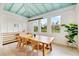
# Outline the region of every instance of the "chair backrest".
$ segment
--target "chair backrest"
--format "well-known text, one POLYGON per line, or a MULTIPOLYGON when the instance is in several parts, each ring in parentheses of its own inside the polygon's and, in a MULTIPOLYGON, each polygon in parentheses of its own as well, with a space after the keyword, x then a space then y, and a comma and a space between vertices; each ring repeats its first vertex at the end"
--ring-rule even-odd
POLYGON ((35 45, 39 46, 39 42, 35 40, 31 40, 32 47, 33 46, 37 46, 35 45))
POLYGON ((27 39, 23 37, 21 37, 22 41, 23 44, 27 44, 27 39))
POLYGON ((41 42, 34 40, 32 40, 32 47, 36 50, 42 50, 43 49, 43 45, 39 43, 41 42))
POLYGON ((22 39, 21 38, 18 33, 17 35, 16 33, 16 40, 19 42, 21 42, 22 39))

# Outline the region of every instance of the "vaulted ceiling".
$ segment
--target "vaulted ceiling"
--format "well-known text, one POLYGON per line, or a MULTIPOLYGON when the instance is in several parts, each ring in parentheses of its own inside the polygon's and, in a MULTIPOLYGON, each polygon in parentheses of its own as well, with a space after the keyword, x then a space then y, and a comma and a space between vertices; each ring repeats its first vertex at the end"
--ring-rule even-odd
POLYGON ((34 16, 40 15, 48 12, 56 10, 67 7, 73 5, 77 4, 75 3, 7 3, 9 4, 5 4, 4 9, 4 10, 17 14, 25 17, 30 18, 34 16))

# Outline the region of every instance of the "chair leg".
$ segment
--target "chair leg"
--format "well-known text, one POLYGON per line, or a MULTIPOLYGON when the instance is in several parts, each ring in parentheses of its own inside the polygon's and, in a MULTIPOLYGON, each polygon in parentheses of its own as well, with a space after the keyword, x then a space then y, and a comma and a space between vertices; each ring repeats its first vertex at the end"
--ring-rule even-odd
POLYGON ((22 43, 21 48, 23 48, 23 44, 22 43))
POLYGON ((17 43, 17 47, 20 47, 21 45, 21 43, 17 43))
POLYGON ((43 56, 45 56, 45 46, 43 42, 43 56))

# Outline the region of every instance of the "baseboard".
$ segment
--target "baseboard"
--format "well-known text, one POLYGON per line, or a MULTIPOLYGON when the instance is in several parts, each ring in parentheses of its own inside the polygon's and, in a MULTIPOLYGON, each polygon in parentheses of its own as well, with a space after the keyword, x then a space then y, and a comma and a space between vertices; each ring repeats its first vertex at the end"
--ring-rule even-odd
POLYGON ((16 41, 10 41, 12 42, 3 43, 3 45, 12 44, 10 43, 18 42, 16 41))
POLYGON ((58 43, 53 42, 53 44, 61 46, 67 47, 67 45, 65 45, 58 43))
POLYGON ((69 48, 73 48, 78 50, 78 48, 77 47, 73 47, 61 44, 53 42, 53 44, 65 47, 69 48))

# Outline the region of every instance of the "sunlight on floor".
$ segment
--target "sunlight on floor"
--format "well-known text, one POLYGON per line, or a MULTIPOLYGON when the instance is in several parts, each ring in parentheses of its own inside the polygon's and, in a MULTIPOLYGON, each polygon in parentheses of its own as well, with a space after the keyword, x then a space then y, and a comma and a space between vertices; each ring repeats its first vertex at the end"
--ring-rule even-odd
MULTIPOLYGON (((16 43, 11 43, 13 44, 4 45, 4 47, 0 47, 0 55, 5 56, 38 56, 36 55, 41 56, 42 56, 42 52, 37 53, 37 51, 32 52, 31 49, 27 48, 26 50, 26 48, 22 49, 20 48, 16 48, 16 43)), ((54 44, 52 48, 53 48, 52 52, 47 55, 48 56, 79 56, 79 51, 75 50, 77 49, 65 47, 54 44)))

